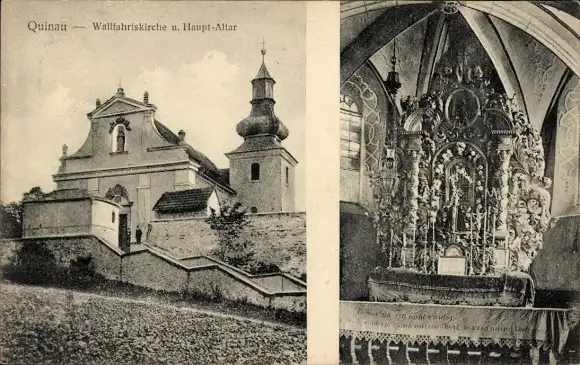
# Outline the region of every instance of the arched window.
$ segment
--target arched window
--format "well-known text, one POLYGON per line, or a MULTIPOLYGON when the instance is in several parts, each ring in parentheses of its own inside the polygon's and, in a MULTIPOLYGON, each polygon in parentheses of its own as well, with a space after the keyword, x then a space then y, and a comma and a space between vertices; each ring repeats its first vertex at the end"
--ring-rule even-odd
POLYGON ((340 134, 340 142, 341 168, 351 170, 360 170, 361 134, 362 115, 357 104, 352 99, 345 95, 341 95, 340 104, 340 121, 341 125, 340 134))
POLYGON ((289 167, 286 167, 285 170, 285 178, 286 184, 289 184, 289 167))
POLYGON ((251 166, 251 180, 254 181, 260 180, 260 164, 258 163, 252 163, 251 166))
POLYGON ((112 151, 115 152, 124 152, 127 150, 126 147, 126 129, 124 125, 120 124, 119 123, 114 129, 112 136, 113 137, 112 142, 112 151))
POLYGON ((251 207, 250 209, 250 213, 254 214, 258 212, 257 208, 255 207, 251 207))

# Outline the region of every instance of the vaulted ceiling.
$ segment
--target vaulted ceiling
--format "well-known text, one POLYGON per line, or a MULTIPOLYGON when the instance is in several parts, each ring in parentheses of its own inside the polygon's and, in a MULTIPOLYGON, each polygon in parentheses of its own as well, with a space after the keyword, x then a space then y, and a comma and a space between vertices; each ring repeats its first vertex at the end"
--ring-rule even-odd
POLYGON ((356 1, 341 3, 341 83, 345 82, 358 68, 368 62, 384 81, 391 68, 390 59, 396 49, 397 67, 402 85, 399 96, 424 94, 428 89, 436 68, 459 57, 472 64, 478 64, 484 71, 488 69, 496 76, 508 95, 514 96, 521 109, 526 111, 533 125, 540 129, 550 107, 563 84, 573 75, 580 76, 580 6, 578 1, 559 2, 523 1, 506 2, 490 1, 356 1))

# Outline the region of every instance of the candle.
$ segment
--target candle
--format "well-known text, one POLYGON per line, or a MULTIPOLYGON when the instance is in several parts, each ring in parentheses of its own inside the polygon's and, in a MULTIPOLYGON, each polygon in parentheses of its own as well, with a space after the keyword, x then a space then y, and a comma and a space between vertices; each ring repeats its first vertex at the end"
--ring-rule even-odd
POLYGON ((393 239, 393 230, 391 227, 390 234, 390 239, 389 256, 389 262, 388 267, 390 268, 392 264, 392 257, 393 239))
POLYGON ((413 225, 412 242, 412 250, 411 263, 411 267, 415 267, 415 263, 416 247, 416 222, 414 226, 413 225))
POLYGON ((492 218, 492 247, 495 247, 495 231, 496 219, 496 215, 494 214, 492 218))
POLYGON ((401 252, 401 265, 402 267, 406 267, 406 259, 405 255, 406 245, 406 234, 407 233, 403 232, 403 244, 401 252))
POLYGON ((484 213, 483 221, 484 219, 483 231, 483 239, 485 245, 486 234, 487 228, 487 215, 489 208, 490 207, 487 207, 485 212, 484 213))
POLYGON ((425 235, 424 239, 424 243, 423 260, 423 272, 426 273, 427 271, 427 256, 428 258, 427 251, 427 244, 428 238, 427 240, 427 235, 425 235))
POLYGON ((473 273, 473 244, 474 246, 473 237, 473 214, 471 214, 469 215, 470 221, 470 239, 471 243, 470 248, 470 270, 469 274, 472 275, 473 273))
POLYGON ((435 221, 433 221, 432 224, 432 235, 433 243, 435 243, 435 221))

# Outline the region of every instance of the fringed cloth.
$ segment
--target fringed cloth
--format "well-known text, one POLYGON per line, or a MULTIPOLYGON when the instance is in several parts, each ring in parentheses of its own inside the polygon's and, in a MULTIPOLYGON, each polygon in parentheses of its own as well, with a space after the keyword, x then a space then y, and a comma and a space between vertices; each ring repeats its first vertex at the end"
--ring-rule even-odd
POLYGON ((482 306, 497 306, 520 307, 533 304, 535 293, 533 279, 526 273, 507 273, 500 276, 464 276, 428 274, 402 268, 377 268, 370 273, 368 280, 370 301, 389 302, 401 302, 446 304, 451 305, 460 304, 482 306))
POLYGON ((391 343, 445 345, 463 344, 477 347, 483 345, 496 344, 507 348, 530 347, 549 349, 555 352, 561 352, 565 345, 570 331, 577 323, 578 317, 575 310, 563 309, 486 307, 455 305, 362 302, 340 301, 340 336, 353 339, 387 341, 391 343))

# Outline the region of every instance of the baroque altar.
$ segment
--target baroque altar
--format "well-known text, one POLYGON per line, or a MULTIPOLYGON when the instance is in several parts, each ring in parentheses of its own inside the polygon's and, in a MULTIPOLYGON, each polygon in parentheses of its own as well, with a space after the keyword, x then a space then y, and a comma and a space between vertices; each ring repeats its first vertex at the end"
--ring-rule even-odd
POLYGON ((534 258, 542 246, 542 235, 550 225, 550 179, 544 176, 545 163, 541 136, 518 106, 502 89, 494 88, 479 66, 450 68, 443 65, 434 78, 428 93, 418 98, 408 97, 401 100, 401 118, 387 127, 387 136, 380 166, 371 177, 375 200, 374 221, 377 232, 376 238, 385 256, 385 264, 370 274, 369 283, 372 299, 382 301, 402 301, 456 304, 523 306, 533 304, 533 282, 527 273, 534 258))

